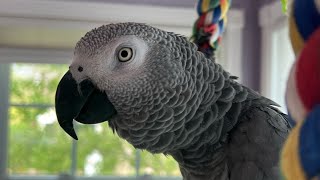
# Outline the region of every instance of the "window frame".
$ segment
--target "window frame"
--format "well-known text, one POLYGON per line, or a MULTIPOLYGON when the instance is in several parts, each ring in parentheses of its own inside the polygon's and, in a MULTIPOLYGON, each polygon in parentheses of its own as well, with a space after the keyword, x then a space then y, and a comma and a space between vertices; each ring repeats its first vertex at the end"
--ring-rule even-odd
MULTIPOLYGON (((127 180, 136 179, 136 176, 131 177, 102 176, 84 177, 86 176, 76 176, 77 152, 78 146, 77 141, 72 139, 71 149, 70 156, 71 161, 70 170, 68 175, 63 174, 55 175, 8 175, 6 171, 8 165, 9 129, 9 107, 16 107, 39 108, 55 107, 51 104, 30 104, 10 103, 10 65, 12 64, 6 63, 0 63, 0 86, 2 90, 0 93, 0 103, 4 105, 0 107, 0 136, 1 134, 0 141, 0 156, 1 160, 0 163, 0 179, 15 180, 44 179, 48 180, 53 179, 67 179, 72 178, 78 180, 84 180, 88 179, 92 180, 99 179, 104 179, 108 180, 117 179, 122 179, 127 180)), ((66 64, 70 58, 70 54, 72 54, 72 51, 60 50, 47 50, 43 51, 42 49, 24 49, 4 48, 0 48, 0 52, 1 58, 8 60, 15 58, 20 60, 13 63, 34 63, 38 64, 43 63, 47 63, 52 64, 57 62, 60 64, 66 64), (51 63, 52 58, 54 60, 51 63)), ((135 168, 137 177, 139 177, 140 167, 140 151, 137 149, 135 154, 136 158, 135 168)), ((166 179, 171 180, 178 179, 175 177, 166 177, 166 179)))
MULTIPOLYGON (((72 1, 52 1, 46 0, 42 1, 32 0, 5 0, 0 7, 0 26, 7 26, 21 28, 35 26, 42 26, 50 28, 79 28, 87 31, 101 25, 116 22, 134 21, 141 22, 183 35, 190 35, 192 31, 192 26, 196 18, 196 10, 192 8, 160 7, 141 5, 116 4, 96 2, 72 1), (134 20, 132 14, 135 14, 134 20)), ((38 175, 34 176, 16 175, 8 175, 6 171, 8 164, 8 133, 9 123, 8 110, 10 106, 9 101, 10 63, 36 63, 59 64, 70 64, 73 53, 73 49, 65 49, 49 48, 49 49, 29 47, 11 48, 4 44, 0 49, 0 88, 1 86, 0 96, 0 179, 15 180, 38 180, 42 179, 49 180, 64 179, 87 180, 130 180, 137 179, 146 180, 150 179, 159 180, 180 180, 182 177, 170 177, 146 176, 138 174, 139 169, 136 165, 136 177, 100 176, 84 177, 86 176, 75 176, 74 170, 71 170, 69 175, 38 175)), ((225 68, 241 78, 242 71, 241 66, 242 58, 242 31, 244 24, 244 14, 243 10, 237 9, 231 9, 228 13, 229 18, 227 32, 224 36, 223 42, 221 55, 224 60, 219 62, 224 65, 225 68)), ((73 155, 73 159, 77 149, 74 144, 73 155)), ((139 156, 137 156, 136 161, 140 161, 139 156)))
POLYGON ((278 60, 273 56, 274 49, 273 46, 273 34, 275 31, 288 25, 288 18, 281 10, 282 5, 280 1, 277 1, 270 4, 264 6, 260 9, 259 14, 259 24, 262 30, 261 53, 261 68, 260 88, 261 94, 267 97, 273 97, 272 85, 273 83, 272 68, 278 60))
POLYGON ((9 78, 10 80, 9 73, 9 64, 1 64, 0 69, 0 85, 1 89, 0 94, 0 105, 1 103, 0 110, 0 161, 0 179, 5 179, 7 175, 6 174, 7 165, 8 159, 8 148, 5 147, 8 147, 8 119, 9 99, 9 78))

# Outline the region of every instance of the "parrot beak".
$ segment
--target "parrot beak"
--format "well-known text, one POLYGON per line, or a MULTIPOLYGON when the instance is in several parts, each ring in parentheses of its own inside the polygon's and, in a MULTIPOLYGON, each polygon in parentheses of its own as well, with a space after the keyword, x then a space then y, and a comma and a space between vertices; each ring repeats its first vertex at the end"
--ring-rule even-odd
POLYGON ((69 70, 63 77, 59 83, 56 93, 55 100, 55 105, 57 118, 60 125, 64 130, 67 133, 72 137, 77 140, 78 139, 73 126, 73 120, 77 121, 84 124, 93 124, 100 123, 106 121, 116 114, 116 110, 104 92, 102 92, 95 88, 91 81, 85 80, 77 84, 69 70))

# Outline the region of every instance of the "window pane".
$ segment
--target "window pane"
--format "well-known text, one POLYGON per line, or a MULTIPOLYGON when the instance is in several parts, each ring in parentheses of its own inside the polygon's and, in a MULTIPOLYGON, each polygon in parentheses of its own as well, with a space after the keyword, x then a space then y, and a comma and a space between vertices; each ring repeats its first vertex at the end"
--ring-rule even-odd
MULTIPOLYGON (((10 100, 11 104, 10 113, 10 121, 9 170, 10 174, 58 174, 64 172, 69 172, 71 167, 71 139, 60 127, 57 121, 54 108, 49 106, 54 104, 55 93, 58 82, 67 70, 67 65, 29 64, 13 64, 11 70, 11 87, 10 100)), ((102 176, 104 175, 135 176, 135 168, 136 150, 128 143, 113 133, 106 123, 94 125, 85 125, 77 124, 76 127, 79 140, 77 143, 77 164, 76 175, 94 176, 97 175, 102 176)), ((167 157, 163 155, 152 155, 144 150, 141 155, 141 164, 140 174, 148 174, 160 176, 179 176, 180 174, 177 164, 171 157, 167 157)))
POLYGON ((154 154, 154 155, 148 152, 144 151, 142 151, 141 156, 141 169, 140 173, 143 174, 147 174, 157 176, 181 176, 180 169, 179 171, 178 163, 170 156, 166 156, 162 154, 154 154))
POLYGON ((19 103, 26 104, 54 104, 55 93, 58 83, 63 75, 68 70, 67 65, 40 64, 24 64, 19 63, 15 64, 12 64, 11 69, 11 89, 10 102, 15 104, 19 103))
POLYGON ((77 174, 80 175, 92 176, 95 175, 113 175, 128 176, 135 175, 135 149, 128 143, 124 140, 121 139, 115 134, 112 131, 108 126, 106 121, 106 123, 91 125, 83 125, 79 124, 77 125, 78 145, 78 159, 77 174))
POLYGON ((66 134, 61 129, 56 119, 54 108, 47 105, 49 104, 54 105, 54 100, 56 88, 59 81, 63 75, 67 70, 67 65, 30 64, 22 64, 18 63, 11 66, 10 93, 10 102, 11 106, 9 114, 9 162, 9 174, 57 174, 63 172, 69 172, 71 161, 70 155, 71 151, 71 142, 66 134))
MULTIPOLYGON (((135 165, 136 151, 131 145, 124 140, 119 138, 108 126, 107 123, 92 125, 85 125, 77 124, 77 133, 79 138, 78 143, 78 163, 77 174, 89 176, 96 175, 108 175, 131 176, 135 175, 135 165)), ((142 151, 141 156, 140 175, 145 174, 159 176, 180 176, 178 165, 171 156, 165 156, 161 154, 154 155, 146 151, 142 151)))
POLYGON ((61 129, 57 122, 54 110, 53 108, 32 108, 10 107, 10 115, 9 124, 10 130, 9 138, 10 136, 9 145, 9 174, 55 174, 63 172, 68 172, 70 168, 71 160, 70 162, 71 142, 67 136, 61 129))

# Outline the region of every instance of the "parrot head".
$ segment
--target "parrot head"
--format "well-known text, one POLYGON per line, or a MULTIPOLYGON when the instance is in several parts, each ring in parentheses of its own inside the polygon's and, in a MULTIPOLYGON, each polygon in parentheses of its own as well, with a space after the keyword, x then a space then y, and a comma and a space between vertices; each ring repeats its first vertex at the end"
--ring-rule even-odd
POLYGON ((102 26, 87 33, 76 45, 72 62, 68 71, 61 80, 56 91, 56 113, 60 125, 70 136, 77 139, 73 126, 73 120, 86 124, 93 124, 108 121, 109 125, 120 137, 125 139, 135 147, 156 153, 169 151, 173 149, 185 146, 194 139, 187 135, 196 130, 200 123, 191 121, 203 98, 199 94, 206 92, 201 90, 204 85, 201 81, 211 77, 210 72, 206 71, 200 62, 194 56, 205 56, 197 52, 197 46, 189 42, 187 38, 146 25, 135 23, 121 23, 102 26))

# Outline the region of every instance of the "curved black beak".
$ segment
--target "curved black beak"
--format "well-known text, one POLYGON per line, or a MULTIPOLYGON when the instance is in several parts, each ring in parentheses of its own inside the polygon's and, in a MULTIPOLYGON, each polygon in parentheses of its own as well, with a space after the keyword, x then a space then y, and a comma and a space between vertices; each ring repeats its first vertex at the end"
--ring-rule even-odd
POLYGON ((78 139, 73 126, 73 120, 77 121, 84 124, 93 124, 100 123, 106 121, 116 114, 116 110, 104 92, 102 92, 95 88, 91 81, 85 80, 78 84, 76 82, 73 78, 69 70, 63 77, 59 83, 56 93, 55 100, 55 105, 57 118, 60 125, 64 130, 67 133, 72 137, 77 140, 78 139))

